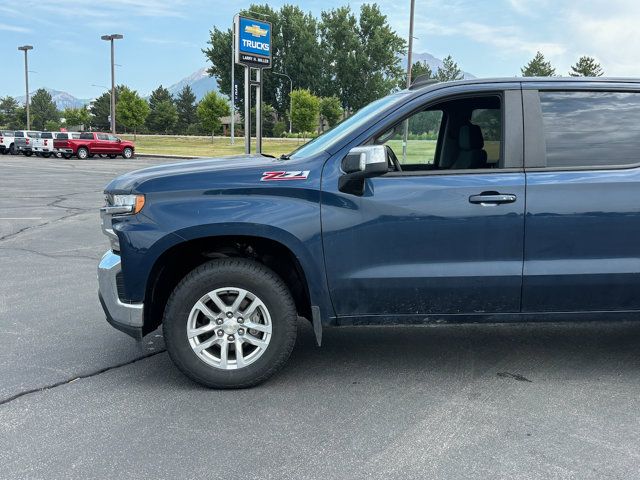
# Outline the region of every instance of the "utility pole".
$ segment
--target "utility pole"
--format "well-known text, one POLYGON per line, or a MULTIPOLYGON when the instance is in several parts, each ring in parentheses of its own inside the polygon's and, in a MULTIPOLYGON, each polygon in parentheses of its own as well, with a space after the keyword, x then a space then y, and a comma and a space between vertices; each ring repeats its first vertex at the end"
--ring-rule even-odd
POLYGON ((28 71, 28 57, 27 52, 33 49, 33 46, 29 45, 19 46, 18 49, 20 51, 24 51, 25 78, 26 102, 26 129, 29 130, 30 128, 30 103, 29 94, 28 71))
MULTIPOLYGON (((411 85, 412 61, 413 39, 414 25, 415 0, 411 0, 410 7, 410 14, 409 33, 408 44, 407 67, 407 78, 406 85, 409 89, 411 85)), ((404 123, 403 147, 402 149, 403 163, 406 162, 407 154, 408 130, 409 122, 407 118, 404 123)))
POLYGON ((124 37, 120 34, 113 34, 109 35, 105 35, 101 36, 101 40, 110 41, 111 53, 111 88, 110 115, 111 131, 115 136, 116 132, 115 109, 116 105, 115 92, 115 73, 114 50, 114 40, 121 39, 124 37))
POLYGON ((230 122, 231 120, 230 129, 231 141, 231 145, 234 145, 235 141, 234 127, 235 123, 235 92, 236 94, 235 85, 235 50, 234 52, 235 44, 235 34, 236 36, 235 27, 235 18, 232 27, 232 32, 231 55, 231 85, 230 90, 231 115, 230 122))
POLYGON ((290 76, 284 73, 275 72, 271 72, 277 75, 283 76, 289 79, 290 83, 290 88, 289 109, 289 132, 291 135, 292 131, 292 102, 291 98, 292 90, 292 80, 290 76))

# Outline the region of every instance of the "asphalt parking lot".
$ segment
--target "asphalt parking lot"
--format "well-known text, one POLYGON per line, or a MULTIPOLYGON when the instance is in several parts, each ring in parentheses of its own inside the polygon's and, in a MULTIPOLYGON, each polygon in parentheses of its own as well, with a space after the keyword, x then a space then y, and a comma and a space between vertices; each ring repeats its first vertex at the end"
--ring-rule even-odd
POLYGON ((1 156, 0 171, 0 478, 139 478, 312 479, 402 478, 449 479, 567 479, 638 478, 640 459, 640 323, 564 325, 534 325, 349 328, 325 330, 322 349, 315 346, 310 328, 302 323, 293 356, 282 372, 259 388, 236 391, 209 391, 184 378, 171 364, 158 331, 138 343, 107 325, 97 299, 96 263, 108 246, 100 231, 98 213, 104 185, 113 177, 128 170, 170 161, 166 159, 104 160, 62 160, 1 156))

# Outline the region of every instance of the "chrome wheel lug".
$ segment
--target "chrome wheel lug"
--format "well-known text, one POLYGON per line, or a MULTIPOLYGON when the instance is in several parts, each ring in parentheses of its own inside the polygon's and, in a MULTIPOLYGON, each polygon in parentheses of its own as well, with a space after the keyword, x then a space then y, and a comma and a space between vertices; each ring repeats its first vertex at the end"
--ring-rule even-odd
POLYGON ((218 330, 217 333, 218 336, 223 336, 224 333, 223 330, 218 330))
POLYGON ((242 317, 239 317, 237 320, 238 323, 242 324, 244 321, 242 317))
POLYGON ((217 318, 216 320, 216 324, 218 325, 222 325, 223 323, 223 319, 221 318, 217 318))
POLYGON ((244 329, 240 328, 240 330, 239 328, 237 332, 238 334, 239 335, 243 335, 244 333, 244 329))
POLYGON ((235 339, 234 335, 229 335, 228 337, 228 341, 234 341, 235 339))
POLYGON ((229 318, 233 317, 233 313, 231 312, 227 312, 226 315, 227 318, 229 318))

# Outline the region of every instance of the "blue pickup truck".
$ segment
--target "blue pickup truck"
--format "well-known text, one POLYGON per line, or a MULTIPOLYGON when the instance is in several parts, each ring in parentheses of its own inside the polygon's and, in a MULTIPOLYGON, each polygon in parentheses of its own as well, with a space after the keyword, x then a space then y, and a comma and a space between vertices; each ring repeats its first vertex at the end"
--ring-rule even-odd
POLYGON ((138 339, 162 325, 168 352, 179 369, 196 381, 215 388, 247 387, 265 380, 285 363, 295 343, 298 316, 310 320, 319 345, 327 326, 434 323, 611 320, 640 318, 640 80, 514 78, 419 84, 376 101, 292 153, 278 158, 260 155, 203 160, 148 168, 119 176, 106 187, 106 205, 101 211, 103 229, 112 245, 99 264, 100 299, 110 324, 138 339))

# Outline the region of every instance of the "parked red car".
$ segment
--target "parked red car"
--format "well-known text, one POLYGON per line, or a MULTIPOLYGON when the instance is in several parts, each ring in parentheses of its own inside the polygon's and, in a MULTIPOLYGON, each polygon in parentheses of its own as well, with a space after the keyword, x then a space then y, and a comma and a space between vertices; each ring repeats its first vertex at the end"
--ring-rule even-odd
POLYGON ((110 134, 94 132, 83 132, 78 139, 54 139, 54 145, 55 149, 64 155, 74 155, 81 159, 85 159, 98 154, 107 155, 112 159, 121 154, 126 160, 133 157, 135 148, 133 142, 128 141, 124 141, 114 135, 110 134))

